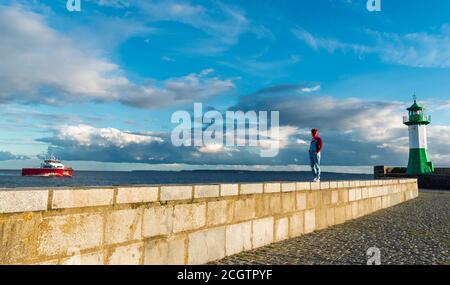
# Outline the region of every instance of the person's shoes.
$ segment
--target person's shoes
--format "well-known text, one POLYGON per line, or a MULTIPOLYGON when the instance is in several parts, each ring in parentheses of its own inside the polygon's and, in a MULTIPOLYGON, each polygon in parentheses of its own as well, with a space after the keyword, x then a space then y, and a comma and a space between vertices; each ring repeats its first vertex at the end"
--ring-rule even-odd
POLYGON ((320 179, 316 178, 315 179, 314 177, 313 182, 320 182, 320 179))

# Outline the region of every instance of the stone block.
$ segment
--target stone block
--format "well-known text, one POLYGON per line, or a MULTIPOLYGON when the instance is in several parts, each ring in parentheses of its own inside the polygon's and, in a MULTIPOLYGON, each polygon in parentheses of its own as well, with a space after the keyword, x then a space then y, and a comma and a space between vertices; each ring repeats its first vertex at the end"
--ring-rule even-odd
POLYGON ((40 213, 24 213, 19 217, 0 220, 0 264, 15 264, 19 260, 27 259, 36 256, 36 244, 35 242, 39 227, 42 220, 40 213))
POLYGON ((218 225, 231 223, 233 218, 234 204, 233 200, 223 200, 219 201, 212 201, 207 203, 207 210, 206 217, 208 226, 214 226, 218 225))
POLYGON ((281 195, 279 194, 273 194, 268 197, 269 201, 270 199, 269 207, 269 211, 270 215, 274 215, 278 214, 282 212, 282 208, 281 195))
POLYGON ((350 220, 353 219, 352 209, 352 205, 351 204, 347 204, 345 205, 346 213, 346 220, 350 220))
POLYGON ((347 203, 349 200, 349 190, 347 189, 343 189, 345 190, 341 190, 337 191, 339 192, 338 196, 339 194, 339 203, 347 203))
POLYGON ((326 207, 326 211, 327 223, 326 221, 327 226, 330 226, 335 225, 335 212, 333 207, 328 207, 327 209, 326 207))
POLYGON ((408 200, 412 199, 414 198, 413 191, 409 190, 405 192, 405 199, 408 200))
POLYGON ((322 189, 319 187, 321 187, 320 182, 311 182, 310 185, 311 190, 318 190, 322 189))
POLYGON ((352 188, 348 190, 348 201, 350 201, 351 202, 356 200, 356 189, 354 188, 352 188))
POLYGON ((163 235, 167 235, 172 233, 173 228, 173 206, 170 205, 166 206, 152 206, 144 208, 143 217, 143 237, 151 237, 163 235))
POLYGON ((281 211, 281 195, 279 194, 266 194, 268 195, 264 195, 257 197, 255 197, 256 205, 256 213, 255 217, 258 218, 266 216, 279 214, 281 211))
POLYGON ((282 193, 281 195, 282 209, 283 213, 287 213, 296 211, 296 193, 292 192, 288 193, 282 193))
POLYGON ((362 199, 366 199, 370 197, 370 188, 362 188, 362 199))
POLYGON ((334 212, 335 210, 334 216, 335 220, 335 224, 340 224, 345 222, 346 220, 346 206, 337 206, 339 207, 335 207, 334 212))
POLYGON ((285 218, 276 219, 275 222, 275 242, 281 241, 287 239, 289 236, 289 222, 287 217, 283 217, 285 218))
POLYGON ((325 206, 324 201, 324 199, 325 191, 316 191, 314 194, 316 198, 315 199, 316 203, 316 207, 317 207, 321 208, 325 206))
POLYGON ((329 182, 330 188, 331 189, 337 189, 338 187, 338 182, 336 181, 331 181, 329 182))
POLYGON ((333 190, 331 193, 331 204, 337 204, 339 201, 339 191, 337 190, 333 190))
POLYGON ((272 243, 274 239, 273 232, 274 222, 274 218, 272 217, 267 217, 269 218, 265 218, 252 221, 252 248, 256 248, 272 243))
POLYGON ((145 241, 144 248, 144 265, 182 265, 186 264, 185 260, 186 252, 186 247, 187 241, 185 236, 177 236, 167 239, 161 239, 145 241))
POLYGON ((237 184, 221 184, 220 187, 220 196, 224 197, 225 196, 237 196, 239 192, 239 185, 237 184))
POLYGON ((233 214, 234 214, 233 220, 234 222, 238 222, 255 218, 256 206, 256 202, 255 198, 243 198, 241 199, 235 200, 234 205, 234 210, 233 214))
POLYGON ((117 193, 116 204, 139 203, 143 203, 154 202, 158 200, 158 191, 159 191, 158 187, 119 187, 117 193))
POLYGON ((85 214, 72 214, 60 216, 53 216, 45 218, 39 226, 38 237, 38 254, 42 256, 49 256, 61 254, 67 254, 68 249, 72 248, 76 248, 80 250, 98 247, 102 244, 103 238, 103 218, 101 213, 87 213, 85 214))
POLYGON ((240 193, 241 195, 258 194, 263 193, 263 184, 261 183, 255 183, 253 184, 241 184, 240 187, 240 193))
POLYGON ((308 192, 307 195, 307 209, 311 209, 316 208, 317 204, 318 204, 316 200, 316 192, 308 192))
POLYGON ((281 192, 281 183, 264 183, 264 193, 274 193, 281 192))
POLYGON ((179 200, 187 200, 192 199, 193 195, 193 187, 191 186, 161 186, 160 189, 160 200, 162 201, 179 200))
POLYGON ((320 230, 326 228, 328 225, 327 212, 326 208, 318 208, 316 209, 315 210, 315 217, 316 229, 320 230))
POLYGON ((203 264, 212 261, 220 259, 225 257, 225 227, 220 227, 218 228, 214 228, 198 232, 195 232, 188 235, 189 244, 188 249, 188 264, 192 265, 199 264, 203 264))
POLYGON ((295 182, 292 182, 288 183, 283 183, 281 184, 282 192, 291 192, 296 191, 296 184, 295 182))
POLYGON ((315 213, 315 209, 310 209, 312 210, 306 210, 304 213, 304 232, 307 233, 313 232, 316 228, 316 222, 315 217, 316 217, 315 213))
POLYGON ((388 196, 383 196, 381 197, 382 199, 382 208, 384 209, 390 207, 390 197, 388 196))
POLYGON ((358 214, 359 216, 363 216, 369 213, 369 211, 367 205, 368 200, 361 200, 359 201, 358 202, 358 214))
POLYGON ((362 189, 360 188, 355 188, 355 200, 361 200, 362 198, 362 189))
POLYGON ((361 216, 359 210, 358 205, 358 201, 355 201, 351 203, 352 211, 352 215, 353 219, 357 218, 361 216))
POLYGON ((310 191, 311 189, 311 182, 296 182, 296 190, 299 191, 310 191))
POLYGON ((300 193, 296 193, 296 210, 305 210, 307 207, 307 193, 303 192, 298 192, 300 193))
POLYGON ((110 265, 137 265, 141 264, 142 254, 143 256, 143 242, 133 244, 124 246, 122 246, 111 249, 108 251, 107 264, 110 265))
POLYGON ((48 195, 48 190, 2 190, 0 193, 0 213, 13 213, 17 212, 40 211, 44 211, 47 209, 48 195))
POLYGON ((300 212, 295 214, 294 214, 289 217, 289 235, 291 238, 299 236, 305 232, 304 223, 304 212, 300 212))
POLYGON ((194 186, 194 198, 204 198, 215 197, 219 197, 220 188, 219 185, 198 185, 194 186))
POLYGON ((113 202, 114 189, 110 188, 102 188, 98 189, 77 189, 57 190, 53 190, 52 209, 69 208, 87 207, 98 206, 111 205, 113 202))
POLYGON ((322 196, 322 200, 321 205, 330 205, 331 203, 332 197, 331 197, 332 195, 332 191, 328 190, 324 190, 326 191, 321 191, 322 196))
POLYGON ((255 197, 255 201, 256 205, 255 209, 256 211, 255 216, 258 217, 262 217, 267 216, 271 214, 270 209, 270 195, 268 194, 264 195, 260 195, 262 196, 255 197))
POLYGON ((252 221, 242 223, 230 225, 226 227, 226 256, 236 254, 240 252, 245 251, 252 249, 252 221))
POLYGON ((330 189, 330 183, 328 182, 321 182, 319 183, 320 185, 320 189, 323 190, 330 189))
POLYGON ((205 226, 206 222, 206 203, 194 203, 190 204, 182 204, 174 206, 173 232, 175 233, 184 231, 197 229, 205 226))
POLYGON ((105 243, 110 245, 111 244, 119 243, 142 239, 142 208, 135 209, 130 209, 120 210, 108 212, 106 216, 105 237, 105 243))

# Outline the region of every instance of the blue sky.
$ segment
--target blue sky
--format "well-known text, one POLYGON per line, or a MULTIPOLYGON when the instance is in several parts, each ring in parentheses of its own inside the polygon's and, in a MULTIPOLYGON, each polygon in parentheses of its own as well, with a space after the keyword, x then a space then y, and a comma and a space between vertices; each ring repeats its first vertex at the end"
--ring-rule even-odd
POLYGON ((280 165, 292 170, 307 163, 308 130, 315 127, 320 129, 325 142, 323 164, 366 166, 381 164, 405 165, 408 152, 407 128, 402 123, 402 118, 414 92, 434 119, 428 133, 431 159, 438 165, 450 165, 450 6, 446 0, 406 1, 382 0, 382 12, 367 12, 365 0, 267 1, 213 1, 81 0, 82 12, 68 12, 65 1, 0 1, 0 168, 27 166, 40 156, 53 152, 76 167, 88 169, 175 169, 201 167, 265 169, 280 165), (176 126, 169 121, 175 110, 192 110, 194 101, 223 112, 229 109, 280 111, 280 154, 273 159, 262 159, 249 147, 230 149, 174 148, 170 142, 170 132, 176 126))

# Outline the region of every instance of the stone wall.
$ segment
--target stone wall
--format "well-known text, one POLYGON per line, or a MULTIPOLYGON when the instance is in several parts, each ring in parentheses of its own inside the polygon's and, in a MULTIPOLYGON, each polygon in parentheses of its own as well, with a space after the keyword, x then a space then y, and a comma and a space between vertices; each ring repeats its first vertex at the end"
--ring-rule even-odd
POLYGON ((305 182, 203 185, 173 185, 67 189, 0 189, 0 264, 201 264, 241 252, 345 222, 417 197, 418 193, 417 181, 413 179, 389 180, 321 182, 317 183, 305 182))
POLYGON ((448 190, 450 190, 450 168, 435 168, 435 172, 432 174, 414 174, 410 175, 406 173, 407 168, 405 167, 376 166, 374 168, 374 179, 402 179, 406 178, 418 180, 418 187, 422 189, 448 190))

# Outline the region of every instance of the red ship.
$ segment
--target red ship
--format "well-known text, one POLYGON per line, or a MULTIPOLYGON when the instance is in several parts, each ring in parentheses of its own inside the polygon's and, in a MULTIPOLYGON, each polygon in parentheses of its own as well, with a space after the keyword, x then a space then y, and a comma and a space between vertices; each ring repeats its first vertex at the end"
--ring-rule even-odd
POLYGON ((64 176, 68 177, 72 177, 73 171, 73 169, 69 167, 65 167, 61 162, 61 161, 56 159, 53 157, 49 159, 45 159, 40 168, 23 168, 22 171, 22 176, 49 176, 64 177, 64 176))

